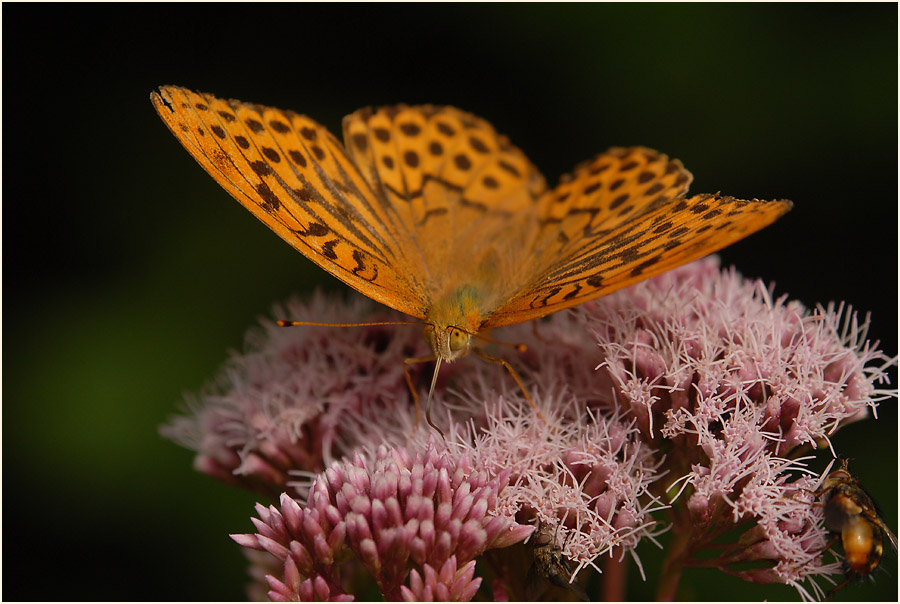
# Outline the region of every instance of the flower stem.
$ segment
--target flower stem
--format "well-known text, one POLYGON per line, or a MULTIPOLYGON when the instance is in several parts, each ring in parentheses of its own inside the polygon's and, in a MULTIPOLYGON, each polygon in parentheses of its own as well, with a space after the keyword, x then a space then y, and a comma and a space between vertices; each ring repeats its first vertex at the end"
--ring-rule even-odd
POLYGON ((663 565, 660 581, 657 590, 656 601, 674 601, 684 565, 688 556, 691 539, 690 527, 676 522, 674 528, 672 541, 667 548, 667 555, 663 565))
POLYGON ((627 567, 624 559, 620 560, 613 556, 608 556, 603 563, 603 578, 601 600, 607 602, 623 602, 625 599, 626 585, 626 575, 627 567))

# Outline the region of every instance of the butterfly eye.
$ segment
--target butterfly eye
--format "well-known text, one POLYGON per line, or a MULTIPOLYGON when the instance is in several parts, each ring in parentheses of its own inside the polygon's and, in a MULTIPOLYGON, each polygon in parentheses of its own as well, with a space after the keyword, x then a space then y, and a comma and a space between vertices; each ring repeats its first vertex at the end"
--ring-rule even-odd
POLYGON ((451 328, 449 339, 450 350, 453 352, 458 352, 468 347, 469 339, 470 337, 468 333, 458 328, 451 328))

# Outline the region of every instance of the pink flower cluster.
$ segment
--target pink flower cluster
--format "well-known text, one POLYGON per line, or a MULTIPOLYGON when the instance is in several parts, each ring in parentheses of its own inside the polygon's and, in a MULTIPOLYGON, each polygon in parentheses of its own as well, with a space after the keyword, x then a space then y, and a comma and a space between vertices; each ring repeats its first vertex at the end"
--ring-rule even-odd
POLYGON ((403 448, 379 448, 373 460, 357 453, 352 461, 334 464, 316 478, 305 506, 282 494, 279 508, 258 506, 257 534, 233 536, 240 545, 270 553, 284 563, 283 579, 268 576, 270 600, 340 600, 351 599, 343 585, 350 584, 363 568, 374 578, 382 594, 390 600, 425 601, 469 601, 482 582, 474 576, 475 558, 490 548, 503 548, 526 539, 535 527, 516 523, 514 517, 497 511, 499 494, 508 482, 509 470, 493 474, 476 468, 467 455, 453 456, 431 443, 414 455, 403 448), (345 565, 349 554, 354 556, 352 565, 345 565))
MULTIPOLYGON (((475 596, 519 600, 536 596, 530 578, 581 594, 588 566, 608 575, 620 566, 598 564, 600 557, 632 558, 642 571, 636 548, 664 532, 671 533, 657 596, 673 599, 683 567, 706 566, 755 582, 791 584, 808 600, 824 594, 816 580, 833 581, 841 566, 822 562, 827 539, 820 508, 810 504, 817 480, 803 463, 841 425, 862 419, 893 391, 882 386, 895 362, 866 340, 866 324, 842 306, 807 311, 800 303, 773 299, 770 289, 720 268, 708 258, 532 325, 511 326, 491 337, 528 345, 527 352, 505 354, 524 381, 532 406, 503 367, 473 359, 443 366, 431 415, 447 438, 418 423, 403 373, 403 359, 428 354, 418 328, 402 326, 280 328, 268 320, 248 338, 249 352, 233 355, 214 385, 191 402, 189 412, 164 426, 163 434, 196 451, 200 471, 279 499, 279 505, 257 507, 256 534, 234 536, 251 556, 252 595, 294 600, 364 598, 368 581, 387 599, 468 600, 475 596), (543 551, 563 562, 552 574, 540 559, 543 551), (736 528, 739 536, 724 548, 719 537, 736 528)), ((274 317, 335 323, 401 321, 407 318, 359 299, 351 304, 317 295, 309 304, 294 302, 275 310, 274 317)), ((432 366, 415 366, 414 381, 424 389, 432 366)))
MULTIPOLYGON (((358 443, 357 437, 370 416, 392 415, 400 404, 407 406, 408 391, 403 375, 402 358, 425 354, 428 348, 417 329, 392 326, 283 328, 266 319, 247 335, 247 352, 233 354, 215 381, 200 394, 187 400, 188 414, 173 418, 162 430, 163 435, 197 453, 194 464, 198 470, 226 482, 276 498, 283 491, 299 497, 305 496, 309 476, 321 471, 333 460, 353 453, 358 443)), ((312 317, 332 323, 395 321, 405 318, 357 296, 351 303, 317 294, 307 305, 294 300, 273 309, 274 317, 300 320, 312 317)))
MULTIPOLYGON (((690 536, 683 562, 687 565, 711 566, 754 582, 792 584, 806 597, 813 597, 801 584, 804 579, 838 573, 838 563, 823 565, 820 554, 827 540, 818 518, 821 512, 793 498, 797 489, 811 489, 814 479, 795 477, 806 471, 802 452, 814 449, 841 425, 865 418, 884 398, 896 398, 896 391, 878 387, 888 381, 887 369, 897 364, 865 339, 867 329, 848 308, 829 306, 810 313, 799 303, 772 299, 772 292, 760 282, 747 282, 732 271, 720 272, 714 261, 707 260, 667 274, 585 307, 584 324, 596 334, 607 374, 612 378, 615 408, 624 409, 637 421, 644 441, 661 447, 664 442, 673 445, 664 466, 678 478, 673 484, 688 499, 683 508, 674 506, 673 530, 690 536), (722 533, 736 527, 746 528, 735 549, 696 563, 696 555, 722 533), (736 571, 731 565, 747 561, 772 563, 766 567, 736 571)), ((817 598, 823 592, 814 581, 809 587, 817 598)))

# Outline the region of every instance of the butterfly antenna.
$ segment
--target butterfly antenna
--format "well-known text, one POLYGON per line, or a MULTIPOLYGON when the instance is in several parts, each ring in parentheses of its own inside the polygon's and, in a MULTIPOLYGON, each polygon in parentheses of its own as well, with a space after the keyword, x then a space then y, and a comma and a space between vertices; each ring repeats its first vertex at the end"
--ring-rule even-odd
POLYGON ((440 366, 441 364, 441 358, 439 355, 436 359, 434 372, 425 407, 425 418, 429 426, 435 430, 446 440, 444 434, 432 421, 430 417, 430 406, 433 396, 440 366))
POLYGON ((421 325, 425 323, 419 321, 399 321, 377 322, 347 323, 333 323, 311 322, 301 321, 277 320, 276 324, 281 327, 304 326, 337 327, 353 327, 374 326, 397 325, 421 325))
POLYGON ((521 353, 527 351, 527 346, 523 343, 515 343, 499 341, 478 333, 471 335, 481 341, 492 344, 512 348, 521 353))

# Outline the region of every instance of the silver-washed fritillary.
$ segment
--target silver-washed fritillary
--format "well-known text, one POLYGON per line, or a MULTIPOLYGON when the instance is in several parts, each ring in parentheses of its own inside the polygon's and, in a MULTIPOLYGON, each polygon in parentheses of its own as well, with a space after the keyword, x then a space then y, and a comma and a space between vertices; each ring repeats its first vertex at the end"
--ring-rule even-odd
POLYGON ((288 243, 331 274, 372 299, 426 322, 425 332, 438 364, 467 355, 473 338, 481 330, 534 319, 614 291, 716 251, 772 223, 791 208, 791 201, 741 200, 721 195, 686 195, 692 176, 678 161, 646 148, 613 148, 578 166, 552 190, 526 156, 486 121, 452 107, 403 105, 360 110, 343 119, 344 145, 314 120, 291 111, 219 98, 169 85, 150 95, 157 112, 188 152, 235 198, 288 243))

